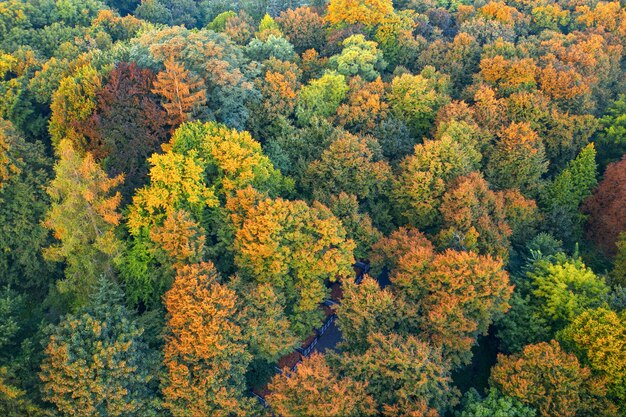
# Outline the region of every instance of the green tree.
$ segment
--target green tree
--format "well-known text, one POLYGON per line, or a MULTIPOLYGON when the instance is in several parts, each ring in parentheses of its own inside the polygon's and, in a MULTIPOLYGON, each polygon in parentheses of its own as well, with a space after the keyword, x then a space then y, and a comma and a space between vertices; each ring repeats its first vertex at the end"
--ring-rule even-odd
POLYGON ((539 136, 533 131, 528 123, 513 123, 508 127, 503 129, 497 142, 490 156, 486 169, 489 182, 498 189, 505 189, 516 188, 525 193, 536 191, 539 185, 539 181, 548 168, 543 142, 539 136))
POLYGON ((455 413, 456 417, 536 417, 536 410, 530 407, 525 405, 518 400, 514 398, 503 395, 497 390, 492 388, 488 391, 488 395, 484 398, 472 387, 464 396, 461 403, 461 410, 455 413))
POLYGON ((364 36, 360 35, 353 35, 343 40, 342 44, 343 48, 341 54, 331 57, 329 61, 330 66, 337 70, 337 72, 348 77, 359 76, 367 81, 373 81, 380 75, 380 71, 385 70, 386 64, 383 58, 383 53, 377 49, 377 43, 373 41, 367 41, 364 36))
POLYGON ((298 339, 291 329, 291 324, 285 312, 285 296, 280 292, 276 291, 270 283, 247 283, 235 276, 231 278, 229 285, 237 292, 239 300, 238 307, 238 320, 245 338, 252 354, 269 362, 275 362, 281 357, 291 352, 298 344, 298 339))
POLYGON ((598 160, 600 167, 605 168, 609 163, 617 161, 626 153, 626 95, 621 95, 606 111, 604 115, 600 120, 603 130, 600 134, 597 141, 598 151, 598 160))
POLYGON ((579 154, 545 189, 539 201, 546 216, 548 230, 556 237, 562 240, 566 245, 573 246, 582 236, 582 228, 585 218, 579 211, 580 206, 586 198, 590 196, 597 183, 596 177, 597 173, 595 159, 596 153, 593 142, 584 148, 579 154))
POLYGON ((435 226, 442 220, 438 210, 445 192, 450 181, 456 177, 468 174, 478 168, 481 156, 472 146, 464 146, 449 135, 444 135, 438 140, 427 140, 422 144, 415 145, 414 153, 408 156, 401 162, 398 175, 394 178, 391 192, 392 200, 395 204, 396 216, 415 227, 424 228, 435 226))
POLYGON ((532 301, 536 315, 547 320, 555 330, 562 327, 589 308, 595 308, 603 305, 609 292, 609 288, 602 277, 596 276, 593 271, 584 264, 580 258, 568 258, 563 254, 559 254, 553 259, 546 259, 536 262, 527 273, 531 285, 532 301))
POLYGON ((386 335, 379 333, 373 333, 368 336, 368 349, 362 354, 353 354, 345 353, 339 359, 344 372, 356 381, 368 383, 366 390, 378 404, 379 413, 386 415, 433 415, 437 411, 446 409, 453 403, 457 393, 452 387, 448 364, 442 359, 440 350, 414 336, 402 336, 395 334, 386 335))
POLYGON ((313 191, 313 196, 322 202, 327 202, 330 196, 343 192, 354 195, 362 201, 370 197, 374 198, 386 189, 386 184, 391 175, 391 169, 385 161, 377 160, 372 149, 378 143, 370 143, 365 139, 349 134, 345 134, 333 141, 323 152, 320 158, 309 165, 305 175, 305 180, 313 191))
POLYGON ((304 125, 312 121, 313 117, 319 117, 324 118, 334 115, 342 101, 344 100, 349 89, 345 79, 344 75, 332 71, 324 74, 321 78, 313 80, 301 89, 296 110, 296 115, 299 122, 304 125))
POLYGON ((342 345, 345 350, 353 352, 364 352, 369 346, 368 335, 378 332, 388 334, 394 331, 401 318, 399 312, 402 312, 401 300, 395 298, 389 289, 381 289, 377 281, 369 276, 365 276, 360 284, 356 284, 353 279, 345 279, 342 283, 342 298, 341 303, 337 309, 338 325, 342 333, 343 340, 342 345))
POLYGON ((123 295, 119 289, 105 278, 101 278, 91 303, 76 315, 68 315, 53 329, 45 351, 45 357, 41 367, 40 377, 43 383, 44 399, 54 404, 61 414, 71 416, 150 416, 156 400, 150 389, 151 371, 149 352, 141 337, 143 330, 137 327, 129 313, 122 304, 123 295))
POLYGON ((413 135, 418 138, 427 134, 433 123, 437 112, 440 107, 449 101, 448 92, 450 85, 449 76, 436 72, 434 67, 425 67, 419 75, 403 74, 394 78, 391 84, 391 91, 389 95, 389 100, 393 114, 408 125, 413 135))
POLYGON ((44 188, 50 178, 52 163, 45 154, 43 144, 39 142, 31 143, 26 141, 9 122, 0 119, 0 207, 0 278, 0 285, 10 285, 18 288, 45 289, 53 272, 51 265, 44 260, 40 250, 49 243, 48 231, 40 224, 49 206, 49 198, 44 188))

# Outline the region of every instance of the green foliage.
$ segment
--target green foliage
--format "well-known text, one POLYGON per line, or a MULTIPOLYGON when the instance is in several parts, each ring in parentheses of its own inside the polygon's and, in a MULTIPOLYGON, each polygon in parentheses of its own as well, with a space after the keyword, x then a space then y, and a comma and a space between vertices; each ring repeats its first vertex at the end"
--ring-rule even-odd
POLYGON ((562 327, 587 309, 601 306, 606 302, 606 298, 609 292, 609 288, 602 277, 598 277, 578 258, 568 258, 563 254, 559 254, 552 260, 547 259, 536 262, 527 274, 531 282, 531 288, 536 315, 549 321, 554 328, 562 327))
POLYGON ((605 308, 585 311, 573 319, 568 326, 557 334, 557 337, 565 349, 575 354, 583 364, 589 366, 594 373, 605 378, 610 397, 614 399, 616 404, 622 404, 622 412, 626 404, 626 313, 619 314, 605 308))
POLYGON ((451 135, 444 135, 440 140, 428 140, 421 144, 415 145, 414 152, 403 160, 400 165, 400 170, 394 180, 391 194, 398 218, 416 227, 425 228, 436 225, 442 221, 438 209, 449 182, 456 177, 468 174, 478 168, 481 156, 472 146, 465 146, 457 141, 451 135))
POLYGON ((598 163, 602 168, 606 167, 609 163, 619 160, 626 152, 626 96, 620 95, 618 99, 607 109, 604 115, 600 120, 603 128, 596 143, 598 147, 598 163))
POLYGON ((59 143, 60 160, 54 166, 55 177, 47 188, 51 203, 43 224, 52 231, 58 242, 45 249, 44 256, 48 259, 59 262, 66 262, 65 279, 58 283, 59 290, 69 295, 75 308, 85 304, 100 275, 113 276, 115 259, 120 255, 121 243, 115 235, 114 231, 122 216, 116 211, 122 196, 113 191, 123 180, 122 175, 111 179, 94 160, 91 154, 81 156, 67 139, 59 143))
POLYGON ((237 16, 237 13, 231 10, 220 13, 205 27, 208 29, 217 32, 223 32, 226 26, 226 22, 231 18, 237 16))
POLYGON ((582 237, 582 228, 585 218, 579 211, 579 207, 590 194, 597 184, 597 172, 595 158, 596 152, 593 144, 589 144, 579 154, 545 189, 540 201, 546 214, 549 231, 556 237, 562 239, 565 244, 571 246, 582 237))
POLYGON ((370 333, 367 340, 369 347, 362 355, 345 353, 339 359, 346 374, 358 381, 368 382, 367 390, 379 405, 379 409, 393 415, 400 412, 413 412, 419 415, 424 415, 429 411, 446 409, 456 395, 456 390, 449 386, 451 381, 447 363, 442 360, 440 351, 414 336, 405 337, 393 334, 387 336, 380 333, 370 333))
POLYGON ((255 38, 250 42, 246 48, 246 54, 252 59, 260 62, 271 58, 275 58, 284 61, 292 60, 294 56, 293 46, 289 42, 289 41, 282 37, 278 37, 272 34, 271 33, 265 41, 255 38))
POLYGON ((393 79, 391 85, 391 91, 389 99, 393 114, 409 126, 413 135, 419 138, 427 134, 434 121, 437 110, 443 105, 449 101, 448 92, 450 85, 449 77, 436 71, 433 67, 426 67, 419 75, 403 74, 393 79))
POLYGON ((396 299, 389 290, 380 288, 378 282, 369 276, 365 276, 360 284, 356 284, 353 280, 348 279, 343 282, 343 297, 340 305, 337 309, 338 324, 344 338, 342 345, 345 350, 362 354, 369 347, 368 336, 373 333, 389 334, 395 329, 400 320, 400 301, 396 299))
POLYGON ((45 289, 53 275, 53 268, 41 257, 41 249, 49 243, 48 232, 41 224, 49 204, 49 198, 45 191, 44 187, 50 177, 51 162, 45 154, 42 142, 30 143, 25 141, 8 121, 0 120, 0 171, 0 245, 0 285, 11 285, 15 288, 29 288, 33 290, 45 289))
POLYGON ((464 396, 461 403, 461 410, 456 412, 455 417, 536 417, 536 411, 532 408, 525 405, 516 399, 504 395, 494 388, 490 389, 487 396, 483 398, 473 387, 464 396))
POLYGON ((387 65, 383 58, 383 53, 377 49, 377 43, 372 41, 367 41, 363 35, 354 35, 345 39, 342 43, 343 49, 340 55, 336 55, 330 58, 329 64, 339 73, 348 77, 359 76, 367 81, 372 81, 380 75, 380 71, 384 70, 387 65))
POLYGON ((326 118, 333 115, 346 96, 348 88, 344 75, 332 71, 324 74, 321 78, 313 80, 301 89, 296 110, 296 116, 301 125, 305 125, 311 122, 313 118, 318 117, 326 118))

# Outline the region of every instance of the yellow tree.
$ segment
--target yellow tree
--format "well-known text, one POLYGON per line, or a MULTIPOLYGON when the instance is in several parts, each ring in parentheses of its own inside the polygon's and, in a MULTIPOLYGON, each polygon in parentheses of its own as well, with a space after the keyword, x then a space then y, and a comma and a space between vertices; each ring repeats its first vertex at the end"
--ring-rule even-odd
POLYGON ((248 416, 253 403, 244 396, 246 370, 251 358, 246 346, 241 329, 235 322, 237 297, 234 291, 221 283, 213 264, 209 262, 180 267, 171 289, 165 294, 164 301, 167 312, 167 333, 163 360, 166 370, 163 382, 164 405, 174 417, 235 416, 248 416))
POLYGON ((539 417, 612 416, 618 415, 615 406, 605 399, 606 389, 602 381, 592 378, 589 368, 582 366, 574 355, 564 352, 558 343, 554 340, 549 343, 544 342, 526 346, 521 353, 509 356, 499 355, 497 364, 492 368, 490 380, 491 384, 503 393, 537 409, 539 417))
POLYGON ((331 24, 340 24, 345 23, 350 24, 361 23, 367 26, 374 26, 382 22, 385 17, 394 12, 392 0, 330 0, 328 7, 326 18, 331 24))
POLYGON ((164 62, 165 67, 165 71, 160 72, 153 84, 153 93, 161 95, 164 99, 163 106, 168 113, 169 121, 172 126, 177 126, 188 120, 193 113, 206 102, 206 92, 204 84, 202 80, 185 69, 184 64, 176 63, 172 56, 164 62))

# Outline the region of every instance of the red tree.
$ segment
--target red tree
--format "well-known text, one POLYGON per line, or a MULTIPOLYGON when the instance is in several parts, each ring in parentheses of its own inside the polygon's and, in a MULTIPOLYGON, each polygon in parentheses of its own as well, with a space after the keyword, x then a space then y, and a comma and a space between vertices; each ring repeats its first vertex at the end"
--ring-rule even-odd
POLYGON ((595 192, 584 204, 583 208, 590 215, 588 223, 587 233, 589 238, 593 240, 602 250, 609 254, 614 255, 617 251, 616 243, 620 233, 626 230, 626 156, 621 161, 610 164, 605 173, 604 178, 597 188, 595 192))

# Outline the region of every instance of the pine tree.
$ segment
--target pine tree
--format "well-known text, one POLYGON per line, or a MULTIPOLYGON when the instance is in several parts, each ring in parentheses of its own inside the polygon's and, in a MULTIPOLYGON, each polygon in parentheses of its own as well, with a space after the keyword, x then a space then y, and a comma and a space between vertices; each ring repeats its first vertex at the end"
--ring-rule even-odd
POLYGON ((556 237, 562 240, 568 245, 572 246, 582 238, 582 228, 585 218, 579 211, 580 206, 591 193, 597 183, 597 171, 595 159, 596 153, 593 142, 580 151, 579 155, 546 187, 540 200, 543 210, 546 214, 549 231, 556 237))
POLYGON ((148 349, 141 339, 143 331, 134 323, 122 302, 123 294, 113 283, 102 277, 98 283, 98 288, 89 305, 75 315, 67 315, 60 324, 53 328, 45 350, 45 357, 41 367, 40 377, 43 384, 44 399, 54 404, 61 414, 76 417, 120 417, 131 416, 142 417, 152 415, 155 398, 150 390, 151 368, 148 349))

